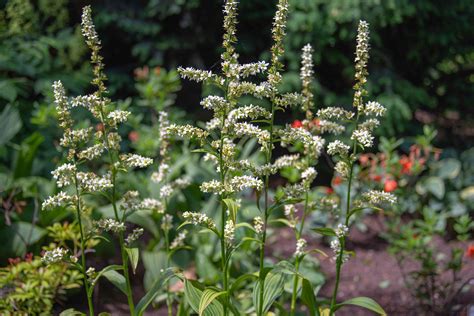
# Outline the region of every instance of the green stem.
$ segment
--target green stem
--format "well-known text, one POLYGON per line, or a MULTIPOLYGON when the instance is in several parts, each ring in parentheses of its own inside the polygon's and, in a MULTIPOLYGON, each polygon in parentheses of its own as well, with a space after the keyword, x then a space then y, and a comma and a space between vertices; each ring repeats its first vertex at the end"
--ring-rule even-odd
MULTIPOLYGON (((290 315, 293 316, 295 315, 296 306, 297 294, 297 290, 299 281, 299 277, 296 275, 294 276, 293 289, 291 302, 290 309, 290 315)), ((295 269, 298 273, 300 261, 299 258, 296 258, 295 265, 295 269)))
MULTIPOLYGON (((168 316, 172 316, 172 301, 171 297, 169 281, 167 281, 166 284, 167 291, 166 292, 167 297, 166 302, 167 304, 168 316)), ((164 230, 165 239, 165 243, 167 256, 167 268, 171 267, 170 266, 170 247, 169 236, 169 232, 166 228, 166 230, 164 230)), ((165 202, 165 210, 167 209, 166 204, 167 206, 166 200, 165 202)))
MULTIPOLYGON (((343 262, 343 258, 345 246, 346 237, 344 236, 338 240, 340 240, 340 251, 338 257, 336 261, 336 278, 335 285, 331 301, 330 310, 330 315, 334 315, 334 312, 339 285, 340 279, 340 275, 343 262)), ((351 200, 351 188, 354 164, 351 162, 347 193, 346 202, 345 225, 348 226, 349 217, 347 216, 349 212, 351 200)), ((355 149, 354 152, 355 154, 355 149)))
POLYGON ((93 292, 89 293, 90 292, 90 288, 87 280, 88 278, 86 271, 86 263, 85 252, 86 248, 83 228, 81 216, 81 209, 80 194, 78 182, 76 174, 75 179, 75 185, 77 202, 76 203, 76 213, 78 221, 80 232, 81 254, 81 261, 83 278, 83 282, 87 298, 89 311, 89 315, 92 316, 94 315, 94 309, 92 300, 92 296, 93 292))
MULTIPOLYGON (((228 306, 230 299, 228 292, 229 283, 228 280, 228 269, 226 248, 224 235, 226 220, 226 207, 224 201, 225 196, 220 194, 221 212, 221 232, 220 236, 221 252, 221 267, 223 275, 223 289, 226 293, 224 299, 226 303, 223 308, 224 316, 228 315, 228 306)), ((221 178, 221 183, 224 184, 227 170, 224 167, 223 155, 224 137, 224 132, 222 131, 220 135, 219 161, 219 165, 221 178)), ((222 116, 222 130, 224 130, 225 120, 227 113, 222 116)), ((226 99, 228 99, 228 94, 226 94, 226 99)))
MULTIPOLYGON (((102 106, 100 110, 101 121, 103 126, 103 130, 102 137, 109 156, 110 162, 110 168, 112 172, 112 188, 111 201, 113 208, 116 221, 123 223, 125 219, 125 211, 120 218, 117 210, 116 191, 116 178, 117 172, 115 168, 115 160, 107 137, 108 131, 105 119, 105 115, 102 106)), ((126 282, 126 294, 130 312, 131 316, 135 314, 135 309, 128 268, 128 256, 125 250, 124 239, 124 233, 122 230, 119 234, 119 239, 120 249, 122 261, 122 265, 126 282)))
MULTIPOLYGON (((266 231, 269 213, 269 200, 268 196, 269 186, 269 175, 265 175, 264 198, 264 224, 262 236, 260 249, 259 270, 259 276, 260 286, 259 297, 258 316, 263 316, 263 308, 264 286, 265 280, 264 273, 264 262, 265 252, 266 238, 267 236, 266 231)), ((266 164, 270 163, 272 158, 273 135, 275 110, 275 105, 272 101, 271 108, 271 116, 269 130, 270 135, 268 151, 266 155, 266 164)))

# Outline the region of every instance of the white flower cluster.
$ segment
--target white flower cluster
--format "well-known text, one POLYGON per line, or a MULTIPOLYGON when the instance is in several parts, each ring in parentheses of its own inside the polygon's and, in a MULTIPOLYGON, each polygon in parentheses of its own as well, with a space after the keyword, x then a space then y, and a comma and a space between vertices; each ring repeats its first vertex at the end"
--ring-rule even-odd
POLYGON ((159 167, 157 172, 153 172, 151 176, 151 180, 156 183, 159 183, 163 181, 168 173, 170 169, 170 168, 169 164, 165 163, 160 163, 159 167))
POLYGON ((363 194, 363 199, 368 202, 376 205, 377 204, 387 203, 392 204, 396 203, 397 199, 396 198, 393 194, 387 192, 375 190, 370 191, 363 194))
POLYGON ((207 215, 203 213, 193 212, 189 212, 187 211, 183 213, 183 218, 188 221, 192 224, 197 225, 201 225, 207 227, 211 229, 215 229, 216 227, 214 221, 207 216, 207 215))
POLYGON ((68 204, 74 202, 74 198, 73 197, 66 194, 66 193, 62 191, 57 194, 53 196, 48 197, 42 204, 42 210, 49 210, 53 209, 57 207, 63 206, 68 204))
POLYGON ((112 174, 108 173, 103 176, 98 176, 91 172, 78 172, 76 176, 80 186, 84 191, 93 192, 103 191, 107 189, 112 188, 111 175, 112 174))
POLYGON ((244 136, 253 137, 257 138, 258 142, 262 147, 261 148, 262 151, 266 150, 270 150, 267 148, 268 142, 270 139, 270 134, 268 131, 260 129, 260 128, 252 124, 246 122, 243 122, 239 123, 235 123, 234 126, 234 132, 237 137, 242 137, 244 136))
POLYGON ((308 191, 308 188, 304 186, 300 183, 298 183, 291 185, 287 185, 284 187, 283 188, 284 196, 289 199, 298 198, 299 198, 305 193, 308 191))
POLYGON ((125 230, 125 226, 124 223, 116 221, 116 220, 109 218, 105 218, 95 222, 96 227, 103 231, 117 233, 121 232, 125 230))
POLYGON ((127 236, 125 240, 125 243, 128 245, 130 245, 135 241, 139 239, 142 234, 143 236, 144 230, 143 228, 135 228, 132 232, 132 233, 127 236))
POLYGON ((207 182, 203 182, 200 187, 200 190, 205 193, 211 193, 222 194, 226 192, 226 190, 223 184, 219 181, 214 179, 214 180, 209 181, 207 182))
POLYGON ((325 120, 321 119, 320 121, 319 119, 319 130, 323 133, 330 133, 335 135, 339 135, 345 131, 345 127, 342 125, 335 122, 329 120, 325 120))
POLYGON ((371 101, 367 102, 364 108, 364 114, 369 115, 379 116, 383 116, 385 114, 386 110, 386 108, 379 103, 374 101, 371 101))
POLYGON ((353 118, 355 114, 351 111, 344 110, 343 108, 337 107, 329 107, 322 109, 318 110, 317 115, 320 119, 339 119, 349 120, 353 118))
POLYGON ((327 149, 327 153, 330 155, 334 155, 347 156, 349 149, 350 151, 350 146, 349 146, 345 144, 341 141, 340 140, 336 140, 328 144, 327 149))
POLYGON ((41 260, 46 264, 52 264, 60 262, 65 260, 68 252, 68 250, 60 247, 58 247, 52 250, 46 251, 45 251, 43 255, 41 260))
POLYGON ((139 208, 144 209, 152 210, 157 212, 159 213, 163 213, 164 211, 164 209, 162 203, 158 200, 151 198, 146 198, 140 203, 139 208))
POLYGON ((180 75, 183 79, 187 79, 192 80, 198 82, 202 82, 210 79, 214 77, 216 77, 211 73, 213 72, 209 71, 199 70, 192 67, 188 67, 184 68, 182 67, 178 67, 178 71, 180 75))
POLYGON ((251 63, 240 65, 239 66, 239 73, 242 78, 244 78, 252 75, 256 75, 256 74, 265 72, 268 66, 268 63, 264 61, 259 61, 255 63, 251 63))
POLYGON ((121 206, 119 207, 125 211, 134 211, 140 208, 140 203, 139 192, 137 191, 127 191, 123 196, 121 206))
POLYGON ((96 109, 103 104, 99 97, 94 94, 89 94, 91 95, 82 95, 75 97, 71 99, 71 107, 83 107, 89 110, 93 113, 96 113, 96 109))
POLYGON ((210 95, 203 99, 200 104, 206 109, 212 110, 216 112, 224 111, 224 112, 229 110, 230 106, 229 102, 227 101, 222 97, 213 95, 210 95))
POLYGON ((68 99, 63 85, 61 81, 55 81, 52 86, 53 88, 54 99, 58 110, 63 109, 67 109, 68 107, 68 99))
POLYGON ((247 118, 256 119, 260 117, 267 119, 271 119, 271 113, 265 109, 259 106, 251 105, 245 105, 245 106, 234 109, 229 112, 226 122, 226 127, 231 127, 239 120, 247 118))
POLYGON ((136 167, 140 168, 144 168, 152 164, 153 163, 153 159, 136 154, 125 154, 120 156, 120 158, 123 164, 127 167, 132 168, 136 167))
POLYGON ((296 245, 296 249, 294 255, 295 257, 299 257, 305 254, 305 250, 307 245, 307 241, 305 239, 301 238, 297 240, 296 245))
POLYGON ((81 159, 92 160, 99 157, 103 152, 105 148, 104 148, 103 144, 98 143, 83 150, 78 153, 78 158, 81 159))
POLYGON ((205 139, 209 134, 208 132, 199 128, 195 127, 191 125, 182 125, 170 124, 166 129, 167 133, 174 134, 180 137, 186 138, 190 138, 205 139))
POLYGON ((53 171, 51 173, 56 181, 58 187, 63 187, 71 184, 74 180, 77 170, 75 165, 68 163, 59 166, 53 171))
POLYGON ((92 20, 91 13, 91 6, 87 6, 83 8, 81 27, 82 29, 82 33, 88 43, 89 47, 93 44, 97 46, 100 46, 100 39, 99 39, 92 20))
POLYGON ((355 74, 356 83, 354 87, 355 92, 353 104, 359 111, 363 112, 363 104, 362 98, 366 93, 364 86, 367 81, 367 67, 369 56, 369 30, 368 23, 364 21, 360 21, 358 26, 357 41, 356 51, 355 66, 356 73, 355 74))
POLYGON ((358 129, 370 131, 374 130, 374 129, 380 125, 380 121, 376 119, 372 118, 371 118, 369 119, 368 119, 358 125, 358 129))
POLYGON ((295 107, 302 104, 305 98, 299 93, 293 93, 285 93, 280 96, 277 97, 274 102, 275 104, 282 108, 295 107))
POLYGON ((162 219, 162 222, 161 227, 164 231, 168 231, 172 228, 173 218, 171 215, 167 214, 165 214, 162 219))
POLYGON ((304 86, 308 86, 310 84, 312 77, 314 73, 313 68, 314 67, 312 58, 312 54, 313 50, 311 44, 307 44, 303 47, 302 52, 302 65, 300 71, 300 77, 301 81, 304 86))
POLYGON ((253 226, 256 233, 260 235, 261 234, 263 233, 264 226, 264 222, 262 218, 259 216, 258 216, 253 219, 253 226))
POLYGON ((173 240, 170 245, 170 249, 175 249, 184 246, 184 241, 187 235, 187 230, 184 230, 180 232, 179 233, 173 240))
POLYGON ((230 180, 230 184, 232 192, 239 191, 241 191, 247 188, 253 188, 257 191, 261 191, 263 187, 263 181, 255 177, 244 175, 243 176, 239 176, 235 177, 230 180))
POLYGON ((189 179, 184 177, 185 178, 179 178, 170 183, 163 185, 160 190, 160 197, 162 198, 166 198, 172 195, 175 190, 177 190, 182 189, 186 187, 190 184, 190 180, 189 179))
POLYGON ((349 231, 349 229, 346 225, 342 224, 338 224, 337 228, 335 229, 335 233, 338 238, 341 238, 347 235, 349 231))
POLYGON ((172 195, 173 193, 173 189, 171 185, 169 184, 164 184, 160 189, 160 197, 162 198, 166 198, 172 195))
POLYGON ((302 173, 301 176, 303 184, 304 185, 307 187, 309 187, 316 177, 317 176, 317 172, 315 168, 311 167, 307 167, 302 173))
POLYGON ((160 111, 159 114, 159 120, 158 118, 159 126, 160 148, 160 155, 164 161, 162 161, 162 163, 166 163, 167 156, 169 143, 169 132, 167 131, 168 125, 169 127, 168 113, 164 111, 160 111))
POLYGON ((286 144, 300 142, 303 144, 305 154, 314 158, 318 158, 324 148, 325 140, 318 136, 313 135, 305 129, 301 128, 286 128, 280 132, 282 140, 282 145, 286 147, 286 144))
POLYGON ((284 213, 286 217, 290 219, 294 218, 294 217, 296 213, 296 208, 294 204, 288 204, 284 205, 284 213))
POLYGON ((284 155, 276 159, 274 163, 273 164, 274 167, 278 169, 281 169, 285 167, 298 167, 300 156, 299 154, 296 154, 292 155, 284 155))
POLYGON ((111 125, 113 126, 117 126, 117 125, 126 121, 128 117, 131 113, 128 111, 119 110, 115 110, 111 112, 107 115, 107 117, 111 125))
POLYGON ((344 161, 338 161, 335 166, 334 169, 340 176, 347 179, 350 173, 350 168, 348 164, 344 161))
MULTIPOLYGON (((337 260, 342 250, 341 247, 340 241, 337 237, 330 242, 330 247, 332 250, 334 254, 333 260, 337 260)), ((349 255, 345 253, 343 253, 342 258, 342 263, 344 263, 348 261, 349 259, 349 255)))
POLYGON ((235 226, 233 221, 231 220, 227 220, 224 229, 224 239, 227 246, 233 245, 231 244, 233 243, 235 236, 235 226))
POLYGON ((374 138, 372 135, 367 129, 357 129, 352 132, 351 140, 352 140, 356 141, 365 148, 374 146, 373 145, 374 138))
POLYGON ((92 130, 91 126, 90 128, 77 129, 77 130, 66 129, 63 136, 60 140, 60 145, 64 147, 69 147, 89 140, 92 130))

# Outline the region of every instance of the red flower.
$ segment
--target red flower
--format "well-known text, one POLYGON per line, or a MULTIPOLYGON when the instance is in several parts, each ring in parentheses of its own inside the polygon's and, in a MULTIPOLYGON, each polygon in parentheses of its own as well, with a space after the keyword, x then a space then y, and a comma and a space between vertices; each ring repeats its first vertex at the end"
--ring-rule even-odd
POLYGON ((385 181, 384 186, 384 191, 387 192, 391 192, 395 190, 398 186, 398 182, 392 179, 389 179, 385 181))
POLYGON ((372 176, 372 179, 377 182, 380 182, 382 178, 382 176, 378 174, 376 174, 372 176))
POLYGON ((27 253, 25 256, 25 261, 27 262, 31 262, 33 258, 33 253, 27 253))
POLYGON ((408 157, 407 156, 403 156, 399 161, 399 162, 402 167, 401 173, 404 174, 409 174, 411 173, 411 169, 413 165, 413 164, 412 160, 408 157))
POLYGON ((137 141, 138 141, 139 137, 139 133, 136 131, 131 131, 128 136, 129 140, 133 143, 137 141))
POLYGON ((20 263, 21 259, 17 257, 18 258, 8 258, 8 261, 10 265, 15 265, 19 263, 20 263))
POLYGON ((342 178, 338 176, 337 176, 335 177, 334 177, 333 181, 333 185, 336 186, 340 185, 342 182, 342 178))
POLYGON ((335 191, 331 188, 329 187, 326 187, 326 194, 331 194, 335 191))
POLYGON ((474 259, 474 245, 472 244, 470 245, 469 245, 465 253, 465 256, 470 258, 473 259, 474 259))
POLYGON ((320 125, 320 120, 318 119, 314 119, 313 118, 312 123, 314 126, 319 127, 320 125))
POLYGON ((295 120, 291 125, 292 128, 299 128, 303 127, 303 125, 301 121, 299 120, 295 120))

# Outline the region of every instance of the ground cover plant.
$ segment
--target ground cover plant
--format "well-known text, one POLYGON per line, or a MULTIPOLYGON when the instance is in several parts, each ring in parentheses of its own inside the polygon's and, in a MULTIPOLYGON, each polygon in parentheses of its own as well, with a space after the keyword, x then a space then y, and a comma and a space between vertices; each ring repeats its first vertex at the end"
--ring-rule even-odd
MULTIPOLYGON (((41 202, 41 214, 49 215, 52 223, 47 229, 36 228, 34 219, 26 240, 20 235, 25 252, 32 243, 43 239, 52 242, 37 252, 42 255, 12 259, 0 275, 1 293, 0 306, 9 313, 59 313, 63 315, 103 314, 99 303, 102 285, 112 287, 113 300, 127 301, 124 313, 143 315, 149 311, 171 315, 336 315, 355 307, 367 313, 387 315, 383 306, 369 296, 341 297, 341 284, 347 265, 358 257, 352 243, 352 231, 364 226, 364 219, 377 214, 387 216, 385 232, 381 233, 402 272, 405 285, 416 301, 413 312, 441 314, 451 312, 450 305, 461 291, 468 291, 470 277, 461 277, 466 259, 474 257, 471 247, 464 253, 473 225, 469 212, 472 204, 472 177, 457 177, 469 164, 463 165, 454 158, 440 159, 440 151, 430 144, 437 134, 429 127, 415 142, 407 156, 396 151, 401 142, 380 138, 379 154, 371 152, 377 143, 376 129, 384 124, 385 107, 370 97, 368 88, 370 40, 369 23, 359 20, 354 45, 354 75, 351 105, 326 106, 316 103, 314 48, 310 43, 301 46, 299 89, 289 90, 283 81, 286 72, 284 59, 289 7, 288 0, 278 0, 270 30, 272 41, 266 59, 242 62, 237 50, 239 12, 239 1, 227 0, 223 6, 223 31, 220 61, 210 70, 181 65, 176 71, 144 67, 135 71, 140 100, 111 100, 101 41, 94 25, 91 5, 83 8, 81 20, 82 37, 89 50, 92 75, 89 93, 72 97, 59 79, 52 86, 56 117, 63 134, 57 143, 61 156, 51 174, 56 185, 48 190, 55 192, 41 202), (192 122, 181 112, 173 110, 176 93, 187 80, 203 86, 203 96, 200 103, 207 121, 192 122), (286 230, 291 237, 291 252, 276 252, 273 239, 286 230), (434 255, 442 252, 434 241, 438 237, 457 239, 449 257, 434 255), (321 292, 326 280, 318 264, 322 259, 331 264, 334 274, 328 290, 321 292), (331 187, 315 186, 321 173, 333 174, 331 187), (67 294, 73 295, 81 303, 68 305, 67 294), (442 235, 443 229, 453 229, 451 237, 442 235), (34 286, 47 282, 39 293, 34 286), (302 119, 289 119, 289 112, 302 119), (52 274, 61 274, 60 278, 52 279, 52 274)), ((12 210, 23 206, 10 201, 12 210)), ((34 154, 25 152, 26 159, 34 154)))

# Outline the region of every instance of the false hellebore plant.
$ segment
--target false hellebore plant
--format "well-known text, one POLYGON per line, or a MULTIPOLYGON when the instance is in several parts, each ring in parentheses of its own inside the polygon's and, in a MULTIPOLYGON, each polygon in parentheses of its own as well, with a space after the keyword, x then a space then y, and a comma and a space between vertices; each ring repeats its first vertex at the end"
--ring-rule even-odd
MULTIPOLYGON (((52 172, 58 187, 65 189, 44 201, 42 208, 46 210, 58 207, 74 209, 79 226, 81 239, 81 248, 78 254, 71 254, 68 249, 58 248, 44 254, 44 263, 67 262, 82 273, 84 286, 88 302, 89 314, 94 316, 94 309, 92 298, 94 287, 100 277, 104 276, 126 294, 131 315, 136 313, 129 276, 129 260, 134 272, 138 262, 138 248, 134 248, 133 244, 143 232, 143 228, 135 228, 126 236, 126 220, 135 210, 144 209, 162 212, 162 205, 159 201, 152 199, 139 200, 137 191, 119 192, 117 181, 118 176, 135 168, 145 168, 153 163, 152 159, 133 154, 124 154, 120 152, 120 137, 117 131, 119 126, 127 120, 130 112, 114 108, 114 104, 106 97, 107 91, 105 85, 106 77, 103 71, 104 67, 100 53, 101 44, 91 18, 91 10, 89 6, 83 8, 82 23, 82 32, 87 45, 91 50, 91 60, 94 76, 92 83, 97 89, 93 94, 69 98, 61 82, 57 81, 53 84, 54 96, 59 123, 64 132, 59 144, 67 150, 66 161, 52 172), (87 267, 86 254, 92 252, 87 246, 92 239, 104 239, 101 232, 107 232, 117 236, 121 254, 121 265, 111 265, 98 272, 92 267, 87 267), (87 215, 89 196, 103 197, 111 204, 113 211, 113 218, 103 218, 88 225, 91 221, 87 215), (81 111, 77 108, 82 108, 90 112, 92 119, 97 125, 96 132, 92 127, 78 128, 84 124, 73 119, 74 111, 81 111), (88 166, 93 164, 101 173, 94 173, 88 166)), ((138 305, 140 311, 149 304, 150 296, 141 300, 138 305)))
POLYGON ((221 246, 222 288, 206 288, 198 301, 192 302, 191 296, 186 296, 195 312, 202 312, 202 306, 210 306, 226 315, 235 309, 231 302, 234 287, 230 285, 229 268, 233 251, 240 245, 235 240, 235 229, 251 226, 245 223, 238 223, 236 195, 245 188, 256 190, 257 206, 263 215, 254 219, 254 241, 260 245, 259 270, 254 288, 254 312, 258 315, 264 315, 283 291, 284 274, 294 274, 294 283, 290 307, 291 314, 295 313, 298 293, 313 315, 323 312, 332 314, 343 305, 353 304, 384 314, 382 308, 370 298, 360 297, 337 304, 336 299, 342 265, 349 258, 345 246, 350 217, 359 210, 369 208, 378 209, 375 205, 396 200, 392 195, 382 192, 371 191, 363 194, 361 198, 352 203, 351 188, 352 172, 359 150, 369 147, 373 144, 372 130, 380 124, 375 117, 383 115, 385 109, 376 102, 364 102, 368 55, 368 26, 366 22, 360 22, 357 40, 356 61, 356 80, 354 100, 354 112, 342 108, 330 107, 317 111, 317 119, 313 118, 313 96, 310 89, 313 65, 310 45, 304 46, 301 76, 303 89, 300 94, 293 93, 281 94, 277 88, 281 80, 283 45, 288 4, 285 0, 279 0, 272 31, 274 42, 272 47, 270 64, 259 62, 251 64, 239 64, 234 45, 236 41, 236 2, 229 0, 225 5, 223 54, 221 63, 222 74, 190 68, 180 68, 179 73, 185 78, 214 85, 223 92, 219 95, 210 95, 203 99, 202 106, 213 111, 214 115, 204 130, 190 125, 183 126, 171 125, 169 131, 182 137, 198 139, 205 159, 213 162, 220 177, 202 184, 201 191, 218 194, 221 202, 220 228, 205 214, 197 212, 184 212, 185 224, 190 223, 206 227, 218 236, 221 246), (312 284, 299 273, 299 264, 306 254, 306 240, 302 238, 306 216, 320 204, 328 203, 321 201, 309 201, 310 186, 317 174, 314 167, 326 144, 319 134, 328 132, 338 135, 347 130, 343 123, 354 126, 351 136, 352 145, 346 145, 339 139, 328 144, 327 152, 338 160, 334 169, 348 181, 346 205, 340 209, 344 219, 336 228, 317 228, 317 232, 334 237, 331 246, 335 253, 337 280, 333 295, 327 307, 315 299, 312 284), (264 254, 268 219, 272 212, 283 205, 290 224, 294 229, 297 241, 293 265, 284 261, 272 267, 264 267, 264 254), (285 187, 282 194, 271 201, 269 195, 269 176, 288 166, 294 167, 301 172, 301 183, 285 187), (239 151, 236 140, 256 138, 266 162, 261 166, 247 160, 238 160, 239 151), (276 127, 274 119, 276 112, 299 104, 307 117, 299 126, 276 127), (272 152, 277 141, 284 147, 301 148, 301 154, 283 156, 272 162, 272 152), (250 104, 240 104, 242 95, 250 95, 256 98, 270 100, 270 109, 250 104), (266 75, 266 80, 258 84, 243 80, 258 73, 266 75), (296 216, 296 202, 304 201, 301 223, 296 216), (263 192, 263 209, 259 204, 263 192), (299 284, 300 278, 302 282, 301 290, 299 284))

